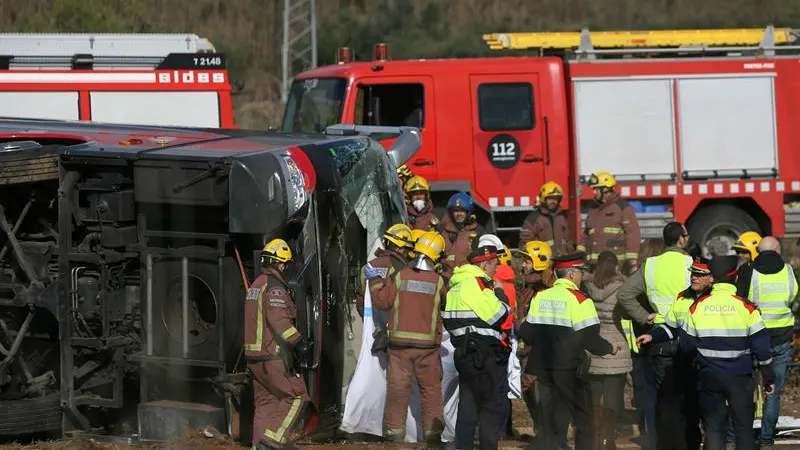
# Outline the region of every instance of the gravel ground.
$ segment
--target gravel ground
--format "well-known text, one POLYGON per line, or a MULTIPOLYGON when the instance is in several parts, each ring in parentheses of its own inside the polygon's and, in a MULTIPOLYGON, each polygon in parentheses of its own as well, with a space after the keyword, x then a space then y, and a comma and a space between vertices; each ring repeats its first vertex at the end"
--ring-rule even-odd
MULTIPOLYGON (((165 444, 140 444, 129 446, 124 444, 81 440, 65 440, 42 442, 27 444, 12 444, 0 445, 0 450, 115 450, 127 448, 146 450, 242 450, 248 448, 221 436, 208 437, 199 432, 187 432, 181 439, 165 444)), ((368 450, 391 449, 424 449, 425 445, 404 444, 387 444, 372 442, 337 442, 339 443, 309 444, 299 446, 304 450, 345 450, 349 449, 368 450)), ((519 441, 501 442, 500 449, 515 449, 532 448, 526 442, 532 430, 532 423, 523 401, 514 401, 512 418, 515 429, 522 434, 519 441)), ((782 415, 800 417, 800 369, 790 371, 788 385, 782 397, 782 415)), ((627 389, 625 401, 628 414, 620 420, 618 448, 640 449, 635 442, 638 431, 632 424, 634 420, 631 391, 627 389)), ((800 450, 800 433, 798 437, 782 443, 777 443, 777 448, 800 450)))

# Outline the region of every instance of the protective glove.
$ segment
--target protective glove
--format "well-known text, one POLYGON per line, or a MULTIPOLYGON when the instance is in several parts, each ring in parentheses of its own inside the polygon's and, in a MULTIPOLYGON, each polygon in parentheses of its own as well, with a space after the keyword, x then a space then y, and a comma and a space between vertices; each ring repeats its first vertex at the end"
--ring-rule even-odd
POLYGON ((367 280, 371 280, 380 277, 378 270, 374 268, 371 264, 367 264, 365 268, 365 276, 367 280))

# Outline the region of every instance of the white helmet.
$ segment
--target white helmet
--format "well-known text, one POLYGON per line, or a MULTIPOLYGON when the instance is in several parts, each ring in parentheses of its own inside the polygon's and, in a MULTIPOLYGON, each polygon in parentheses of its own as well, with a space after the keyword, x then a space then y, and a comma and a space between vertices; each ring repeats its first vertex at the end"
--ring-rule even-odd
POLYGON ((479 238, 477 246, 478 248, 486 246, 491 246, 496 248, 498 252, 502 252, 504 248, 504 245, 500 239, 496 235, 490 234, 484 234, 479 238))

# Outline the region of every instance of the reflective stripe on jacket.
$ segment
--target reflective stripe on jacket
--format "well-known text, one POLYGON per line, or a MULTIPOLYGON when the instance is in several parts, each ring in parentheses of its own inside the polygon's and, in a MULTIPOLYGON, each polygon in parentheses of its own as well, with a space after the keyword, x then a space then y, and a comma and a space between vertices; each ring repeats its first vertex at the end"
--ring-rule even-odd
POLYGON ((678 251, 668 251, 660 255, 648 258, 645 262, 644 267, 645 284, 648 301, 656 313, 654 324, 664 323, 665 316, 670 309, 678 295, 690 285, 690 274, 689 269, 693 261, 691 257, 678 251))
POLYGON ((375 292, 375 307, 380 309, 391 310, 388 325, 388 331, 389 343, 397 346, 421 348, 437 348, 441 343, 441 330, 442 326, 441 311, 442 292, 444 287, 444 280, 434 271, 420 271, 406 267, 391 278, 380 289, 375 292))
POLYGON ((713 284, 711 294, 700 297, 690 308, 690 313, 685 324, 685 331, 690 337, 694 338, 698 361, 702 367, 707 367, 733 374, 741 375, 752 374, 754 358, 760 366, 770 365, 772 361, 769 337, 758 309, 744 299, 735 295, 736 287, 728 283, 713 284))
POLYGON ((793 270, 787 263, 780 272, 773 274, 762 274, 753 268, 748 298, 758 306, 766 328, 774 328, 793 327, 795 322, 791 309, 791 305, 797 293, 797 283, 793 270))
POLYGON ((448 330, 455 348, 462 342, 465 336, 469 334, 476 339, 492 344, 499 344, 502 339, 501 327, 506 317, 510 312, 510 307, 499 300, 494 292, 492 280, 477 265, 466 264, 455 268, 452 276, 447 294, 445 309, 442 315, 444 327, 448 330))

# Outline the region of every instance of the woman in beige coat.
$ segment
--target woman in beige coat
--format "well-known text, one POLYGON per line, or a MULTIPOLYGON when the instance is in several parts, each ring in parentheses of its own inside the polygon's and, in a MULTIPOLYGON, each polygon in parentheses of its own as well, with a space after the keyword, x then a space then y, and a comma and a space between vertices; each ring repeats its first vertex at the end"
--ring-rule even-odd
POLYGON ((632 370, 632 362, 629 348, 621 329, 617 306, 617 291, 625 279, 617 271, 618 263, 617 256, 608 250, 600 253, 593 278, 584 284, 587 293, 594 302, 600 322, 600 336, 614 346, 623 349, 614 355, 610 354, 603 356, 589 355, 591 359, 589 373, 594 406, 598 444, 596 448, 603 450, 616 449, 615 440, 615 431, 616 419, 624 410, 623 392, 626 381, 626 374, 632 370))

